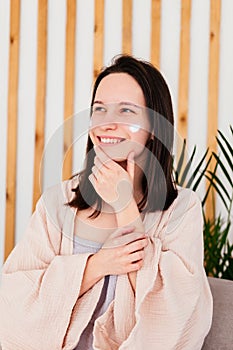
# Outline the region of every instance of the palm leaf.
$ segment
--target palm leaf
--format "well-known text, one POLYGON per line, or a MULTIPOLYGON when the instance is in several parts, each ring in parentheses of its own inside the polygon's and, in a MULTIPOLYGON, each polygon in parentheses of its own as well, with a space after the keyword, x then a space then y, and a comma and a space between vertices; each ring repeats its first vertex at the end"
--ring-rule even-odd
POLYGON ((207 169, 209 165, 212 158, 212 156, 210 156, 209 160, 208 160, 206 165, 202 172, 201 173, 199 177, 195 183, 192 188, 194 192, 195 190, 196 192, 197 187, 198 189, 199 184, 204 177, 207 169))
POLYGON ((181 187, 184 183, 188 173, 191 167, 193 160, 196 150, 196 146, 195 146, 192 152, 191 156, 186 165, 183 172, 181 178, 180 183, 181 187))
POLYGON ((228 206, 223 196, 218 187, 213 180, 213 178, 208 176, 209 175, 205 174, 205 177, 209 180, 211 184, 214 188, 221 198, 223 202, 223 203, 225 206, 228 212, 228 209, 229 211, 228 206))
MULTIPOLYGON (((187 183, 187 187, 190 188, 197 174, 200 170, 203 163, 206 158, 207 154, 209 150, 210 149, 207 149, 201 160, 196 167, 192 175, 187 183)), ((203 171, 202 172, 203 174, 203 171)))
MULTIPOLYGON (((225 143, 232 156, 233 156, 233 148, 232 147, 226 138, 220 130, 218 130, 218 132, 223 140, 224 140, 225 143)), ((218 142, 218 138, 217 136, 217 140, 218 142)))
POLYGON ((224 145, 222 143, 218 137, 217 140, 218 144, 226 159, 231 169, 233 169, 233 164, 228 154, 225 149, 224 145))
POLYGON ((211 175, 212 179, 214 179, 217 183, 222 189, 225 194, 230 201, 231 199, 231 198, 226 188, 223 184, 219 177, 211 171, 209 171, 207 172, 211 175))
POLYGON ((229 182, 232 188, 233 184, 231 177, 230 177, 228 172, 220 158, 215 152, 212 152, 212 153, 218 164, 221 168, 224 174, 229 182))
POLYGON ((176 180, 179 184, 179 177, 181 170, 182 167, 184 162, 184 158, 186 145, 186 139, 184 139, 183 146, 182 145, 181 155, 180 155, 178 163, 176 169, 176 180))

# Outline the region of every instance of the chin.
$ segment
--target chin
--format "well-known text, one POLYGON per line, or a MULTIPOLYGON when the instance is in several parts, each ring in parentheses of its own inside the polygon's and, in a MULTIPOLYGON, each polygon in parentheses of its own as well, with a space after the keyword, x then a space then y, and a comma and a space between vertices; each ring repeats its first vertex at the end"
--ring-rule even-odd
POLYGON ((128 156, 131 152, 134 152, 134 159, 137 161, 143 154, 145 150, 145 146, 141 144, 137 143, 127 142, 123 142, 125 143, 114 145, 99 145, 108 156, 113 160, 117 162, 123 162, 127 160, 128 156))
POLYGON ((129 150, 126 146, 125 149, 119 149, 118 147, 110 146, 103 146, 105 147, 101 147, 108 156, 113 160, 117 162, 121 162, 126 160, 128 158, 128 154, 129 154, 131 150, 129 150))

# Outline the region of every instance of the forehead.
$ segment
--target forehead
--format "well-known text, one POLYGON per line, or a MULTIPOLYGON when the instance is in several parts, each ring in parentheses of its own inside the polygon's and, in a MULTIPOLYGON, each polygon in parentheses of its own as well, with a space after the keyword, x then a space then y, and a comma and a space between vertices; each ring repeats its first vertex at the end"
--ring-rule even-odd
POLYGON ((126 73, 112 73, 103 78, 100 83, 96 91, 95 100, 101 101, 104 103, 118 103, 124 101, 131 102, 141 106, 145 106, 145 100, 142 89, 135 79, 130 75, 126 73))

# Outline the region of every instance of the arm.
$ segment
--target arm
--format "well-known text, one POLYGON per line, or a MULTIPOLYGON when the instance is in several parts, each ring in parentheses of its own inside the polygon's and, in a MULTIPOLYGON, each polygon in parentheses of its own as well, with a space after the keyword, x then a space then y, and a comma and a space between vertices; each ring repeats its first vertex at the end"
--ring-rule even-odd
MULTIPOLYGON (((117 211, 116 210, 116 215, 118 227, 122 227, 130 224, 134 226, 136 231, 139 232, 144 232, 144 228, 137 205, 134 199, 132 199, 128 206, 121 210, 117 211)), ((129 280, 134 293, 135 293, 137 272, 129 272, 128 275, 129 280)))
MULTIPOLYGON (((132 224, 137 232, 144 233, 144 228, 137 205, 133 196, 134 166, 133 151, 128 155, 127 162, 127 172, 118 164, 106 155, 100 147, 96 147, 95 151, 96 153, 95 162, 94 160, 95 165, 92 169, 92 174, 88 177, 94 188, 101 198, 113 208, 116 216, 118 227, 123 227, 132 224)), ((135 294, 136 278, 136 271, 127 273, 133 291, 135 294)), ((144 252, 141 253, 144 257, 144 252)))
MULTIPOLYGON (((162 350, 200 350, 211 325, 212 313, 212 297, 203 265, 203 225, 201 206, 196 194, 188 190, 182 190, 173 206, 167 210, 161 218, 155 215, 155 224, 148 233, 150 238, 142 268, 137 273, 137 296, 134 309, 136 321, 132 329, 127 328, 126 317, 116 310, 127 310, 129 306, 129 300, 125 300, 119 296, 115 300, 113 315, 114 323, 110 324, 106 331, 109 337, 116 342, 121 339, 121 350, 131 349, 140 350, 144 347, 153 349, 155 345, 162 350)), ((126 289, 126 284, 122 282, 122 290, 126 289)), ((152 219, 154 214, 152 212, 150 218, 152 219)), ((100 340, 100 334, 97 344, 100 340)))
POLYGON ((2 282, 0 292, 0 334, 1 344, 3 349, 37 349, 39 343, 40 349, 44 350, 57 348, 62 349, 64 338, 68 329, 71 316, 75 305, 79 297, 83 274, 89 254, 71 255, 62 256, 58 254, 61 240, 61 234, 60 230, 49 218, 46 212, 43 197, 38 202, 35 213, 33 214, 23 239, 14 249, 8 258, 2 270, 2 282))
POLYGON ((97 256, 98 255, 94 254, 90 256, 89 255, 85 268, 81 286, 80 291, 80 297, 85 293, 94 285, 100 280, 104 277, 104 275, 96 262, 96 258, 97 256))
POLYGON ((88 258, 81 285, 80 292, 81 296, 102 278, 107 275, 121 275, 134 272, 141 268, 142 264, 142 251, 147 244, 147 239, 144 234, 145 233, 134 232, 134 227, 131 227, 122 227, 118 229, 112 234, 99 251, 88 258))
MULTIPOLYGON (((138 298, 139 302, 135 309, 142 315, 148 315, 148 319, 143 318, 141 323, 142 331, 146 328, 149 333, 153 331, 153 340, 161 349, 174 350, 182 348, 184 350, 201 350, 204 339, 210 329, 212 316, 212 298, 203 264, 203 222, 201 204, 196 194, 189 190, 183 189, 180 192, 173 208, 165 217, 159 231, 154 233, 154 241, 149 248, 153 251, 154 246, 160 246, 158 253, 151 262, 145 261, 145 270, 139 271, 138 276, 138 298), (143 289, 150 290, 151 287, 150 300, 148 304, 143 289), (157 272, 152 266, 157 264, 157 272), (149 309, 154 311, 150 316, 149 309)), ((139 348, 140 346, 140 331, 138 334, 139 348)))

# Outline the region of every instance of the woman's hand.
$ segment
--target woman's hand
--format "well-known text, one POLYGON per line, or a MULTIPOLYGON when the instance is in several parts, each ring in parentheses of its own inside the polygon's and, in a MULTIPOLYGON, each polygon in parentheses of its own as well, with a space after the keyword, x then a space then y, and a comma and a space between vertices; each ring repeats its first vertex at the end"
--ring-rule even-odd
POLYGON ((109 238, 102 247, 92 258, 95 259, 95 264, 97 264, 103 276, 108 275, 115 275, 126 274, 133 271, 137 271, 143 266, 144 252, 144 248, 147 246, 148 242, 147 236, 143 233, 134 232, 134 227, 124 227, 116 230, 109 238))
POLYGON ((127 160, 127 171, 125 170, 118 164, 113 160, 99 147, 95 147, 96 156, 94 160, 94 165, 92 169, 92 173, 89 177, 89 179, 96 191, 103 200, 107 203, 112 206, 115 211, 121 210, 127 206, 133 198, 133 190, 134 168, 134 156, 133 152, 130 153, 127 160))

